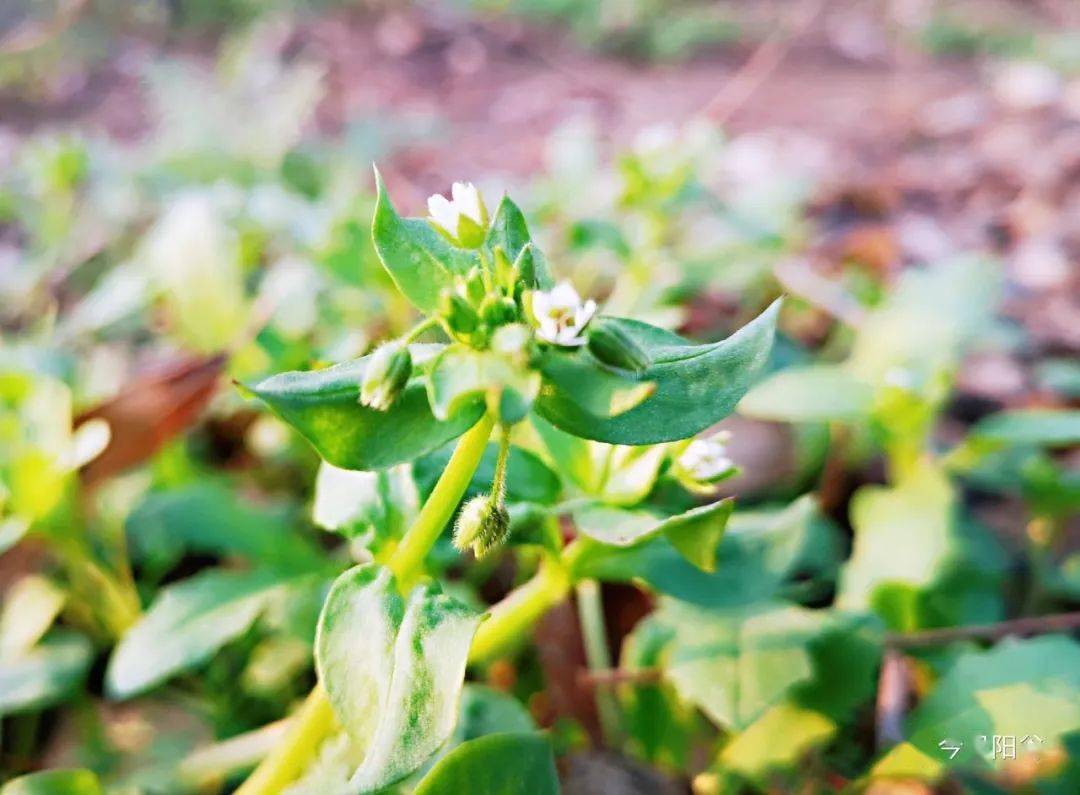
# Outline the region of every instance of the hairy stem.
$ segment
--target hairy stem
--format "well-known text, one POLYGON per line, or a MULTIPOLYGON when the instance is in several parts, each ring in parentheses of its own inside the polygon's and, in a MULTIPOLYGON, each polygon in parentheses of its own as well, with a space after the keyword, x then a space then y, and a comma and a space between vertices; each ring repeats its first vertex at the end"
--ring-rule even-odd
POLYGON ((413 525, 407 532, 388 562, 402 590, 407 590, 408 586, 422 570, 424 558, 451 517, 479 464, 494 425, 494 418, 486 413, 459 441, 447 466, 413 525))
MULTIPOLYGON (((479 464, 494 424, 494 419, 486 413, 459 441, 451 458, 430 496, 387 564, 397 579, 399 588, 404 592, 422 571, 424 558, 451 517, 479 464)), ((316 755, 321 744, 336 728, 336 720, 324 690, 317 684, 296 716, 291 720, 288 733, 280 745, 264 759, 252 775, 237 791, 237 795, 275 795, 296 779, 316 755)))

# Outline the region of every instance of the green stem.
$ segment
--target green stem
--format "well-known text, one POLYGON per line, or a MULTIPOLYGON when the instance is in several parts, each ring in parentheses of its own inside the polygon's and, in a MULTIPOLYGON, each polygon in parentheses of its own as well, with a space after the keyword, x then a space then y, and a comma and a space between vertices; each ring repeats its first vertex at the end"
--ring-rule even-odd
POLYGON ((413 342, 426 331, 434 327, 439 324, 439 317, 434 315, 427 318, 409 331, 403 338, 403 343, 407 345, 413 342))
MULTIPOLYGON (((607 639, 600 588, 596 580, 586 579, 577 583, 575 587, 577 606, 587 665, 590 671, 610 670, 612 666, 607 639)), ((607 689, 597 689, 594 694, 603 737, 608 748, 617 746, 621 732, 618 705, 611 690, 607 689)))
POLYGON ((336 725, 336 719, 323 687, 316 685, 296 715, 290 719, 288 731, 280 745, 259 765, 251 776, 236 791, 236 795, 266 795, 270 793, 278 793, 291 784, 315 757, 322 742, 333 730, 336 725))
POLYGON ((480 461, 494 425, 494 418, 486 413, 459 441, 447 466, 413 525, 407 532, 387 563, 398 581, 400 589, 404 591, 422 569, 424 559, 449 520, 465 492, 480 461))
POLYGON ((549 558, 543 563, 535 576, 529 581, 513 591, 499 603, 492 607, 487 618, 481 623, 473 639, 469 654, 469 663, 485 663, 511 650, 530 627, 552 607, 566 597, 571 587, 570 575, 563 563, 555 558, 549 558))
MULTIPOLYGON (((399 589, 406 591, 409 585, 422 572, 424 559, 452 515, 482 458, 488 439, 494 426, 494 419, 486 413, 459 441, 447 466, 422 509, 387 563, 397 579, 399 589)), ((288 733, 281 744, 261 763, 252 775, 237 791, 237 795, 269 795, 279 793, 299 776, 316 755, 321 744, 336 728, 336 720, 324 690, 317 684, 296 716, 291 720, 288 733)))

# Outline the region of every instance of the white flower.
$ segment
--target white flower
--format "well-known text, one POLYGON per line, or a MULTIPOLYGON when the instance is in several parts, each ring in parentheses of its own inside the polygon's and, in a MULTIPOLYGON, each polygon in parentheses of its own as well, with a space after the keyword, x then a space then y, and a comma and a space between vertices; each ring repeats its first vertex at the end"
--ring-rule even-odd
POLYGON ((728 433, 720 432, 710 437, 693 440, 678 458, 678 466, 687 472, 693 479, 705 483, 715 481, 733 469, 735 464, 728 456, 725 442, 730 438, 728 433))
POLYGON ((549 291, 536 291, 532 298, 532 310, 538 324, 538 335, 546 341, 559 346, 572 347, 583 345, 586 341, 581 333, 592 318, 596 310, 596 303, 590 299, 584 302, 572 285, 568 282, 562 282, 549 291))
POLYGON ((440 194, 431 195, 427 201, 430 221, 445 230, 451 237, 461 238, 460 222, 462 218, 467 218, 482 230, 486 225, 485 212, 479 192, 472 183, 454 182, 451 188, 451 200, 440 194))

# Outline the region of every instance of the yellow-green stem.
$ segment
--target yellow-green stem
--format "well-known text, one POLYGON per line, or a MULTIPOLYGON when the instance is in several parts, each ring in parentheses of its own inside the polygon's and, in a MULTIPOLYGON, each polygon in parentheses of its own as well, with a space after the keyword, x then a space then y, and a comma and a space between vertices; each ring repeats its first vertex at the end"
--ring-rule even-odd
POLYGON ((281 743, 258 767, 255 771, 236 792, 236 795, 266 795, 270 793, 279 793, 287 786, 292 783, 315 757, 322 742, 334 729, 337 722, 323 687, 316 685, 298 712, 290 721, 288 732, 281 743))
POLYGON ((464 493, 480 461, 494 425, 494 418, 486 413, 459 441, 446 468, 413 525, 407 532, 389 560, 388 565, 397 579, 401 590, 407 590, 409 584, 422 569, 424 559, 448 521, 464 493))
MULTIPOLYGON (((600 588, 596 580, 585 579, 578 582, 575 587, 577 607, 587 665, 591 671, 608 670, 613 666, 609 651, 600 588)), ((612 691, 605 688, 596 688, 594 695, 604 741, 608 747, 617 747, 620 741, 621 732, 619 708, 612 691)))
POLYGON ((513 591, 502 601, 492 607, 487 618, 480 625, 470 648, 469 663, 481 663, 489 661, 510 650, 523 637, 530 626, 567 595, 571 586, 570 576, 565 566, 558 559, 549 559, 544 562, 535 576, 529 581, 513 591))

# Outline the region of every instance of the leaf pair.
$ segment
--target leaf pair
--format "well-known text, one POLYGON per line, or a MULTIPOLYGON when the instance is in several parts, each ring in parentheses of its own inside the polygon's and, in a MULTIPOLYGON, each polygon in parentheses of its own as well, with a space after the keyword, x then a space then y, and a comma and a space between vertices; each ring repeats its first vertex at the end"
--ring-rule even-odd
POLYGON ((352 568, 336 580, 323 607, 316 643, 316 661, 321 683, 360 763, 347 779, 349 792, 374 792, 405 777, 423 765, 450 737, 455 727, 468 650, 481 615, 440 591, 436 584, 418 585, 406 599, 399 595, 393 575, 386 567, 370 564, 352 568))

